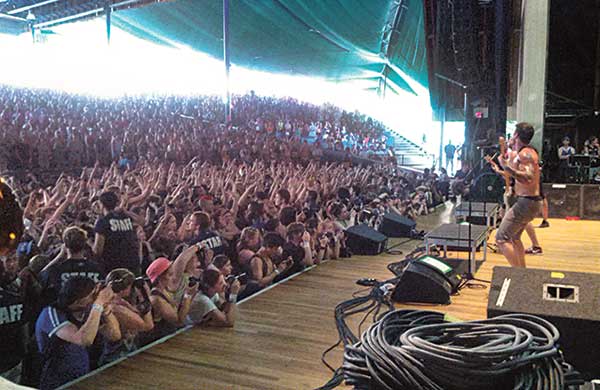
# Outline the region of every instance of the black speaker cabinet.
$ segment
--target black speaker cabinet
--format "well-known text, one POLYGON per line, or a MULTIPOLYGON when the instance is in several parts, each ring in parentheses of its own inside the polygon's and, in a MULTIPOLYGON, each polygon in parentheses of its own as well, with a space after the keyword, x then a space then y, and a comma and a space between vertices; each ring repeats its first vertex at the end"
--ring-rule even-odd
POLYGON ((410 237, 412 233, 416 227, 416 222, 410 219, 393 212, 389 212, 383 216, 383 220, 379 227, 378 231, 389 237, 410 237))
POLYGON ((544 318, 556 326, 560 332, 559 344, 564 353, 565 359, 588 378, 600 378, 600 275, 583 273, 502 267, 494 267, 487 308, 488 318, 510 313, 522 313, 531 314, 544 318))
POLYGON ((441 259, 433 256, 427 255, 417 259, 411 260, 404 270, 392 294, 392 300, 396 302, 428 303, 441 304, 446 304, 450 303, 450 296, 458 290, 458 286, 461 281, 461 277, 455 273, 451 266, 450 266, 441 259))
POLYGON ((549 213, 549 217, 554 218, 564 218, 568 216, 576 216, 581 217, 582 201, 582 186, 577 184, 543 184, 543 189, 548 201, 549 213))
POLYGON ((584 219, 600 220, 600 185, 593 185, 584 185, 582 189, 583 191, 583 208, 581 217, 584 219))
POLYGON ((364 224, 356 225, 351 227, 346 230, 346 242, 353 254, 364 255, 376 255, 383 252, 387 246, 387 237, 376 230, 364 224))

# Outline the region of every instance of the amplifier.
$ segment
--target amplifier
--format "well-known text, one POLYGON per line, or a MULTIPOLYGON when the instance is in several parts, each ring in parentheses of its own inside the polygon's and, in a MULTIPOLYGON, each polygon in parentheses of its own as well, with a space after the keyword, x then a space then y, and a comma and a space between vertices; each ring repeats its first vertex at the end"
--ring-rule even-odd
POLYGON ((548 202, 548 212, 550 218, 564 218, 568 216, 575 216, 582 217, 582 210, 583 205, 582 186, 575 184, 543 184, 543 190, 548 202))

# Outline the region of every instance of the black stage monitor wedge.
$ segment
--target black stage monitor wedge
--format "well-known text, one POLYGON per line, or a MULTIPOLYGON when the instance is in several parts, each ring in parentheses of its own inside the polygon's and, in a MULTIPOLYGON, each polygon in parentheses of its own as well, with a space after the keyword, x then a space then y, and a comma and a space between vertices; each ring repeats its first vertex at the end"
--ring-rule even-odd
POLYGON ((567 362, 571 364, 588 378, 600 378, 600 275, 596 274, 503 267, 494 267, 488 302, 487 312, 488 318, 510 313, 522 313, 535 315, 547 320, 556 326, 560 333, 559 343, 567 362))
POLYGON ((433 256, 426 255, 417 259, 411 260, 406 267, 392 294, 392 300, 398 302, 446 304, 450 303, 450 296, 456 292, 461 281, 460 275, 456 274, 451 266, 450 266, 441 259, 433 256))
POLYGON ((379 228, 379 231, 388 237, 410 237, 412 233, 416 227, 416 222, 410 219, 393 212, 389 212, 383 216, 383 220, 379 228))
POLYGON ((387 248, 387 237, 365 224, 352 226, 346 230, 347 244, 353 254, 362 255, 376 255, 382 253, 387 248))

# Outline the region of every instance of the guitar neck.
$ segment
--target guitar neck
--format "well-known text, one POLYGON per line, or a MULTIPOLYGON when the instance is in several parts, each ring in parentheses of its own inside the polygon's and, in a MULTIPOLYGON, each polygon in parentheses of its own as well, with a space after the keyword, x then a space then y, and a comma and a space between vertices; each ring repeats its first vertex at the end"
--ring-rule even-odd
MULTIPOLYGON (((506 154, 507 148, 506 141, 504 137, 499 137, 500 156, 502 156, 502 158, 507 158, 506 154)), ((511 176, 506 173, 503 174, 503 175, 505 183, 505 194, 509 193, 510 187, 510 177, 511 176)))

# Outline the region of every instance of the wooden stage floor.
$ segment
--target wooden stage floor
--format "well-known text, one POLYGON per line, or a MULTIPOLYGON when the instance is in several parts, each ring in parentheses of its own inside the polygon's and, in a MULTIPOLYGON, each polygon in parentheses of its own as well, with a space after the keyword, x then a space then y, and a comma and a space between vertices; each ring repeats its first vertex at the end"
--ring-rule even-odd
MULTIPOLYGON (((375 257, 358 257, 327 262, 265 292, 240 305, 236 324, 234 329, 216 329, 196 328, 185 331, 165 342, 140 353, 114 366, 92 375, 73 385, 72 389, 128 389, 132 388, 198 390, 295 390, 313 389, 325 383, 332 373, 320 362, 322 352, 337 340, 333 311, 336 304, 351 297, 352 293, 360 289, 354 282, 361 277, 371 277, 383 280, 393 277, 386 267, 390 262, 402 260, 403 256, 382 255, 375 257)), ((578 221, 550 220, 551 228, 536 230, 544 249, 543 256, 527 256, 528 267, 561 270, 600 273, 600 221, 578 221)), ((465 289, 447 306, 412 306, 431 310, 443 311, 457 318, 468 320, 486 318, 487 293, 486 289, 465 289)), ((418 228, 428 230, 450 219, 452 209, 448 206, 420 220, 418 228)), ((488 258, 475 276, 490 281, 493 266, 508 264, 500 254, 488 253, 488 258)), ((341 363, 342 353, 339 348, 329 355, 328 361, 336 367, 341 363)), ((423 242, 411 241, 398 248, 406 253, 423 242)), ((347 321, 356 325, 362 316, 347 321)), ((463 252, 459 258, 467 258, 463 252)))

